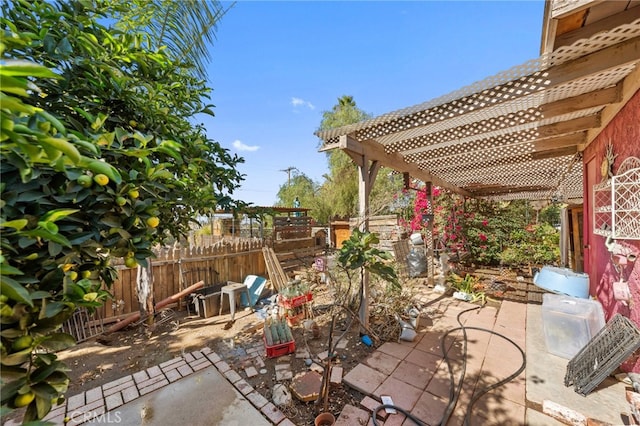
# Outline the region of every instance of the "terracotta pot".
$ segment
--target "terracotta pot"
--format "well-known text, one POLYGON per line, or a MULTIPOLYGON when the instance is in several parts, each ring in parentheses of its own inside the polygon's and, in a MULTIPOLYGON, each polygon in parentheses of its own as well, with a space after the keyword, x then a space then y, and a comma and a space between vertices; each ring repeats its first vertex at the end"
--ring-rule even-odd
POLYGON ((314 425, 317 426, 333 426, 335 423, 335 418, 332 413, 327 412, 323 412, 325 413, 321 413, 315 418, 314 425))

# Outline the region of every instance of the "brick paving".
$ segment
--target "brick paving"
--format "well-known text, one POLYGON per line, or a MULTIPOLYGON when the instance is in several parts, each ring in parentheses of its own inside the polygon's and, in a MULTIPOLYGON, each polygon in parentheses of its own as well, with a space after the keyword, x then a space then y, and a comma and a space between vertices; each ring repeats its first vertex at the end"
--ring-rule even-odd
MULTIPOLYGON (((337 384, 341 382, 362 392, 365 396, 358 407, 347 406, 338 417, 336 424, 352 425, 354 420, 371 424, 371 412, 379 406, 382 394, 392 396, 394 403, 431 425, 439 424, 448 402, 450 389, 449 373, 441 351, 441 337, 450 329, 459 326, 456 319, 460 312, 475 306, 446 297, 435 303, 424 303, 434 298, 432 293, 421 300, 429 309, 428 318, 413 342, 386 342, 350 371, 333 370, 331 381, 337 384)), ((68 398, 65 404, 54 408, 45 419, 55 424, 81 424, 205 368, 216 368, 272 424, 285 426, 294 424, 271 402, 254 389, 244 378, 255 374, 255 368, 247 363, 234 371, 221 355, 207 348, 189 353, 68 398)), ((469 331, 465 386, 480 387, 496 381, 517 369, 517 352, 502 339, 490 334, 469 331)), ((524 371, 514 382, 481 398, 474 406, 473 424, 491 419, 506 424, 525 424, 524 371)), ((525 307, 506 300, 499 311, 490 307, 462 314, 460 318, 465 325, 492 329, 505 335, 522 345, 525 340, 525 307)), ((461 422, 465 414, 464 408, 473 396, 467 388, 460 396, 459 402, 452 414, 449 424, 461 422)), ((454 360, 454 371, 461 372, 461 348, 460 338, 446 342, 448 353, 454 360)), ((381 410, 378 414, 378 424, 388 426, 406 424, 403 413, 388 414, 381 410)), ((257 346, 246 351, 248 357, 262 360, 263 350, 257 346)), ((281 374, 291 373, 290 366, 284 362, 276 366, 281 374)))
POLYGON ((64 425, 66 420, 68 425, 78 425, 102 416, 106 413, 155 390, 165 387, 178 380, 205 368, 215 368, 226 377, 229 382, 243 395, 273 424, 286 426, 292 424, 278 408, 263 397, 216 353, 206 346, 202 350, 188 353, 161 364, 72 396, 68 398, 64 404, 54 407, 44 420, 57 425, 64 425))

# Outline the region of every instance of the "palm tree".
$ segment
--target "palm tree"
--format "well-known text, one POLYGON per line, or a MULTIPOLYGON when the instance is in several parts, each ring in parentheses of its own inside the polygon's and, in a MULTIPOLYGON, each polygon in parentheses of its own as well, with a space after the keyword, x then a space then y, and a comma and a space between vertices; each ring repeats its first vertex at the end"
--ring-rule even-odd
POLYGON ((219 1, 209 0, 128 0, 119 4, 112 6, 118 22, 115 26, 124 31, 138 31, 143 27, 147 33, 151 44, 150 48, 155 50, 165 45, 168 50, 178 62, 187 62, 194 66, 194 75, 205 80, 207 76, 207 65, 211 58, 210 47, 213 43, 220 19, 235 5, 235 1, 226 10, 219 1))

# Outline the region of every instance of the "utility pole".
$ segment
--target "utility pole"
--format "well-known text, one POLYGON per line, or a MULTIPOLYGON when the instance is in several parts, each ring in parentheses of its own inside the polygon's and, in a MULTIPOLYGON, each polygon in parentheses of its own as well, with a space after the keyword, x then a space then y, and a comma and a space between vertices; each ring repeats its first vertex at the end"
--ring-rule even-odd
POLYGON ((295 167, 291 166, 285 169, 281 169, 280 171, 287 173, 288 177, 288 186, 290 186, 291 176, 291 172, 294 170, 299 170, 295 167))

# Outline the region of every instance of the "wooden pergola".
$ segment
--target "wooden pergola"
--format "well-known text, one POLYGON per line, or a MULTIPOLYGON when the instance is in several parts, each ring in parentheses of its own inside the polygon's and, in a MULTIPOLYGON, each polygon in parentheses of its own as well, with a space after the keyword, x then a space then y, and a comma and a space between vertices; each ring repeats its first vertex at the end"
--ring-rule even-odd
POLYGON ((546 199, 581 200, 583 196, 583 166, 581 154, 640 87, 640 2, 556 1, 546 3, 540 57, 433 100, 386 114, 358 123, 316 133, 323 142, 322 151, 341 149, 353 159, 359 168, 359 210, 361 227, 366 229, 370 190, 381 165, 396 171, 465 196, 507 200, 518 199, 541 200, 546 199))

